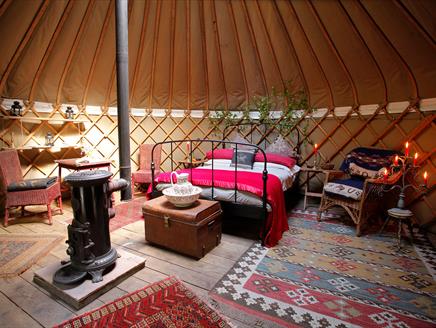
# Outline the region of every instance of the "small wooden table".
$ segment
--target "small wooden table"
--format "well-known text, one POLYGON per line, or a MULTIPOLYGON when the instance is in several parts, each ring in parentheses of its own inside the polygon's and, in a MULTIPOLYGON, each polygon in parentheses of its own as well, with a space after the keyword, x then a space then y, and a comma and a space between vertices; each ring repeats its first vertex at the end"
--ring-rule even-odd
POLYGON ((83 160, 79 158, 73 158, 69 159, 65 159, 55 160, 58 165, 58 172, 59 182, 62 182, 62 168, 77 171, 84 170, 88 170, 102 168, 106 168, 110 173, 111 169, 111 165, 112 161, 107 159, 91 159, 88 161, 83 160))
POLYGON ((388 210, 388 216, 381 229, 379 233, 380 235, 392 217, 392 219, 394 219, 398 220, 398 234, 397 232, 398 240, 398 249, 402 248, 401 247, 402 223, 406 223, 408 227, 410 235, 410 242, 413 243, 414 236, 413 235, 412 219, 414 215, 412 214, 414 213, 407 209, 394 208, 392 208, 388 210))
POLYGON ((308 198, 311 197, 321 198, 323 194, 322 192, 317 192, 311 191, 309 186, 310 182, 310 179, 317 174, 321 173, 325 174, 325 170, 320 168, 321 167, 311 167, 303 166, 302 168, 301 166, 301 171, 305 173, 306 181, 305 191, 304 198, 304 210, 306 209, 308 202, 308 198), (313 174, 312 176, 310 175, 313 174))
POLYGON ((186 158, 183 160, 178 162, 185 168, 193 168, 204 165, 208 160, 209 159, 197 159, 193 158, 192 161, 188 158, 186 158))

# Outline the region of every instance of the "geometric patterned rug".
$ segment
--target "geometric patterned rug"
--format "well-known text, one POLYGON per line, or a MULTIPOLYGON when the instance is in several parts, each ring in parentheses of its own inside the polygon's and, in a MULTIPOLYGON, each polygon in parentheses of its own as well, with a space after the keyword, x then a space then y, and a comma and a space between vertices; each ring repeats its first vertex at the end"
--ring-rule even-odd
POLYGON ((199 298, 180 281, 174 277, 169 277, 116 300, 99 308, 64 322, 56 327, 68 328, 83 327, 156 327, 230 327, 222 317, 214 310, 199 298))
POLYGON ((403 239, 402 247, 398 252, 396 235, 388 233, 381 236, 374 233, 359 237, 355 237, 355 227, 345 225, 343 221, 326 218, 317 223, 315 212, 294 211, 289 220, 289 229, 283 236, 278 245, 272 248, 266 248, 257 243, 248 250, 210 292, 210 296, 215 300, 212 305, 228 317, 237 319, 248 326, 271 327, 281 326, 288 327, 302 326, 309 327, 436 327, 436 283, 434 273, 435 252, 423 237, 415 233, 415 245, 411 245, 403 239))
POLYGON ((115 206, 115 216, 109 222, 109 228, 111 232, 131 223, 135 222, 139 220, 142 220, 143 216, 142 211, 142 206, 145 201, 145 197, 138 197, 127 202, 123 202, 115 206))
POLYGON ((63 237, 59 235, 34 233, 32 234, 21 234, 11 233, 9 234, 0 234, 0 277, 10 277, 19 275, 28 269, 42 257, 48 253, 63 237))

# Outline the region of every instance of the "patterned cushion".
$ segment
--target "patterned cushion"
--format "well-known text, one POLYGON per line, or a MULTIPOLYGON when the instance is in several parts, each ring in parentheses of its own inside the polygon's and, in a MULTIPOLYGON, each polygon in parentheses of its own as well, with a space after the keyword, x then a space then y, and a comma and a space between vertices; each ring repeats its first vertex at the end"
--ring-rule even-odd
POLYGON ((252 169, 253 167, 254 160, 255 154, 256 152, 252 150, 239 149, 236 151, 234 151, 230 166, 235 166, 246 169, 252 169))
POLYGON ((384 172, 384 168, 382 168, 378 170, 373 170, 367 169, 358 165, 354 163, 350 163, 349 168, 349 174, 352 175, 359 176, 365 178, 377 178, 382 177, 384 172))
POLYGON ((328 183, 324 186, 324 191, 331 195, 339 196, 356 200, 360 200, 362 195, 363 190, 364 180, 360 179, 353 178, 349 179, 339 180, 334 180, 328 183))
POLYGON ((361 176, 365 178, 370 176, 384 167, 388 167, 392 164, 394 156, 399 153, 393 150, 359 147, 352 150, 346 157, 340 168, 344 172, 350 173, 352 175, 357 175, 361 176))
POLYGON ((26 179, 18 182, 14 182, 8 185, 7 190, 10 191, 22 191, 24 190, 43 189, 47 188, 51 185, 57 181, 57 177, 47 177, 49 178, 30 179, 26 179))

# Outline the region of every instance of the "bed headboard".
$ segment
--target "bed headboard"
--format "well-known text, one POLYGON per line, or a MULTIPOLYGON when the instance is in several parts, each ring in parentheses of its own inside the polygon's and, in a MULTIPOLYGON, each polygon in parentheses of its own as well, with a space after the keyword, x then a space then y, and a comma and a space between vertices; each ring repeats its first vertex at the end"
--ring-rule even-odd
MULTIPOLYGON (((269 142, 268 136, 274 135, 278 135, 282 134, 280 126, 275 122, 236 122, 225 125, 223 132, 222 140, 229 140, 228 138, 236 131, 248 142, 260 146, 265 150, 269 142)), ((293 129, 290 135, 292 137, 286 139, 292 147, 297 154, 300 155, 300 150, 301 138, 299 129, 293 129)))

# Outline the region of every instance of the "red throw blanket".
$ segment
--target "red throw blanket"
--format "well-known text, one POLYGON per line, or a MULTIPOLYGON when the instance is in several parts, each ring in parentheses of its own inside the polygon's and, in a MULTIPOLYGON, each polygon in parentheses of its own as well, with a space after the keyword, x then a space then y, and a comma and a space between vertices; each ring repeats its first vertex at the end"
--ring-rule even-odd
MULTIPOLYGON (((284 231, 288 230, 287 216, 285 206, 284 195, 279 178, 274 175, 269 174, 267 181, 267 200, 270 205, 272 210, 268 214, 266 222, 266 233, 263 241, 265 246, 272 247, 276 245, 281 238, 284 231)), ((263 186, 262 173, 242 171, 237 171, 237 189, 240 191, 245 191, 253 193, 260 197, 263 197, 263 186)), ((235 172, 226 170, 214 170, 214 186, 227 189, 234 189, 235 172)), ((202 169, 193 170, 190 179, 193 185, 202 186, 212 186, 212 170, 202 169)), ((155 179, 155 183, 170 183, 170 172, 166 172, 161 174, 155 179)), ((176 171, 179 173, 185 172, 191 174, 191 169, 176 171)), ((148 197, 151 192, 150 187, 148 191, 148 197)))

